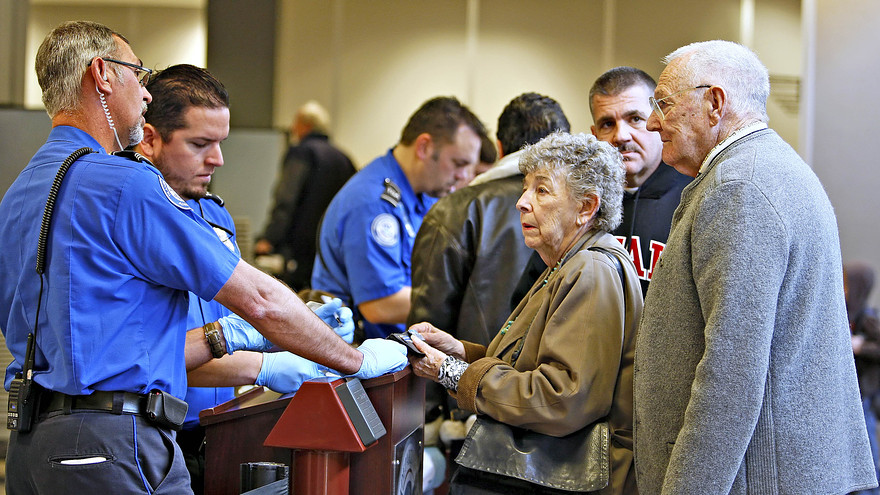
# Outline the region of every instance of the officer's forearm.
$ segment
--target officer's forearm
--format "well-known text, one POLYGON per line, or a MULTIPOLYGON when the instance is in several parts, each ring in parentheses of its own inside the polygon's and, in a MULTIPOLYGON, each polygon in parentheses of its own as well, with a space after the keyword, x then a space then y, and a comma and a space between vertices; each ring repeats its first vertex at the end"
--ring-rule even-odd
POLYGON ((287 286, 240 260, 232 275, 216 296, 216 300, 242 317, 276 345, 310 360, 347 374, 352 374, 359 370, 364 356, 343 341, 332 329, 324 324, 287 286))
POLYGON ((365 319, 374 324, 405 324, 410 311, 411 299, 411 287, 406 286, 392 295, 369 301, 364 302, 358 305, 358 310, 365 319))
POLYGON ((231 355, 227 355, 219 359, 214 359, 202 365, 187 373, 188 385, 198 387, 225 387, 254 384, 262 366, 262 352, 238 351, 231 355))
POLYGON ((186 335, 185 354, 186 369, 188 373, 192 370, 212 360, 213 358, 210 347, 205 337, 203 327, 198 327, 188 331, 186 335))

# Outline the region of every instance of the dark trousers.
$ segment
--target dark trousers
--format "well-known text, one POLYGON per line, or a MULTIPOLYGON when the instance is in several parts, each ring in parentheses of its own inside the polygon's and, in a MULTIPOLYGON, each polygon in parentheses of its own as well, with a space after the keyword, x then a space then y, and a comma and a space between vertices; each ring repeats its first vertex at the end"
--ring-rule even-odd
POLYGON ((205 428, 200 426, 193 429, 185 429, 178 432, 176 440, 181 449, 185 463, 191 479, 191 485, 194 495, 202 495, 204 491, 205 451, 204 447, 205 433, 205 428))
POLYGON ((118 415, 106 412, 76 411, 70 414, 55 413, 36 422, 29 433, 11 432, 6 465, 6 493, 10 495, 33 494, 79 494, 83 493, 118 494, 191 494, 190 481, 181 452, 175 441, 173 432, 153 425, 143 417, 129 414, 118 415))

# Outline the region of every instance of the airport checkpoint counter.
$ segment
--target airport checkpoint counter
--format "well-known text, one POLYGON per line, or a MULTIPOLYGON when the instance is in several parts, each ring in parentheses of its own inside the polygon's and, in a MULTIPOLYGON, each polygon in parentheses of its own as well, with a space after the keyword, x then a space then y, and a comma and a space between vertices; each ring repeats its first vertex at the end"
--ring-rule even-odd
POLYGON ((368 380, 333 378, 321 378, 305 382, 296 394, 280 395, 262 387, 255 388, 227 402, 200 412, 200 422, 206 430, 205 494, 236 495, 241 493, 240 467, 243 463, 274 462, 290 466, 289 493, 298 495, 421 494, 424 418, 425 383, 407 367, 401 371, 368 380))

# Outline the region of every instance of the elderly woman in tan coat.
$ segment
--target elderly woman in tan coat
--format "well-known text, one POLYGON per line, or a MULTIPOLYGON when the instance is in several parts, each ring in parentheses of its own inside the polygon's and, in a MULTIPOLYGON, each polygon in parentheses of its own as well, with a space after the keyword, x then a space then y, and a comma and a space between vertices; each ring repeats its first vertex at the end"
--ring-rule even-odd
MULTIPOLYGON (((412 326, 425 340, 414 339, 426 357, 411 360, 416 374, 443 384, 457 399, 459 406, 509 425, 556 437, 568 435, 598 421, 608 421, 611 429, 610 482, 600 493, 635 493, 632 445, 632 384, 635 331, 644 302, 634 267, 621 243, 608 233, 620 223, 624 173, 618 150, 588 135, 555 133, 526 149, 519 165, 524 174, 523 193, 518 203, 526 245, 537 251, 548 267, 487 347, 461 341, 425 322, 412 326)), ((487 481, 482 493, 516 493, 511 488, 487 481)), ((468 477, 472 480, 487 479, 487 475, 460 468, 455 477, 468 477)), ((538 485, 533 485, 523 493, 543 493, 538 485)))

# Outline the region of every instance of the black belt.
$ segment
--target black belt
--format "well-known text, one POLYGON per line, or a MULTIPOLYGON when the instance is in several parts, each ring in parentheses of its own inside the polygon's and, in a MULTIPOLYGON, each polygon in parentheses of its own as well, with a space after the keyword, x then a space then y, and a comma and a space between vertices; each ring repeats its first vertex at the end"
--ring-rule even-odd
POLYGON ((50 413, 61 412, 68 414, 72 410, 86 410, 110 412, 116 414, 144 414, 147 403, 147 396, 128 392, 95 391, 90 395, 78 395, 74 396, 56 392, 47 392, 48 397, 44 397, 43 402, 46 406, 43 412, 50 413))

